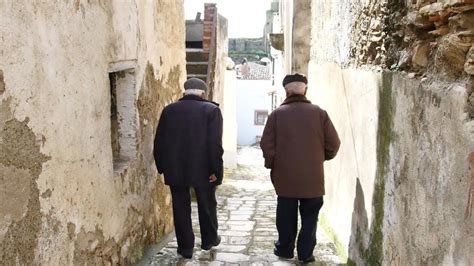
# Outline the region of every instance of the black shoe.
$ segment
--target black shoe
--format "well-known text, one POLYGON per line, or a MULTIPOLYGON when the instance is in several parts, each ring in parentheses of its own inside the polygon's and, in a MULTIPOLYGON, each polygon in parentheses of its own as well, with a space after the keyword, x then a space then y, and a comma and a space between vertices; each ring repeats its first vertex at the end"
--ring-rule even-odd
POLYGON ((210 250, 211 248, 219 245, 221 241, 221 237, 219 236, 217 236, 216 240, 211 244, 210 245, 202 246, 200 247, 204 250, 210 250))
POLYGON ((287 259, 291 259, 295 256, 294 255, 288 254, 284 254, 281 252, 276 248, 274 248, 274 255, 275 255, 281 258, 287 259))
POLYGON ((315 258, 312 254, 309 258, 302 260, 299 261, 304 264, 312 262, 316 261, 315 260, 315 258))
POLYGON ((179 249, 178 247, 177 253, 183 257, 189 259, 191 259, 193 256, 193 249, 179 249))

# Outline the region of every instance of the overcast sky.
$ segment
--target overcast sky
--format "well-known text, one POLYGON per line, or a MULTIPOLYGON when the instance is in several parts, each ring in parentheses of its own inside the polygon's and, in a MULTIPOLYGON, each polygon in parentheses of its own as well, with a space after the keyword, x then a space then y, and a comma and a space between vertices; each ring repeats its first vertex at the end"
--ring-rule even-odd
POLYGON ((262 37, 266 14, 266 10, 270 9, 271 0, 194 0, 184 0, 185 8, 185 15, 186 19, 194 19, 197 12, 202 12, 201 18, 204 19, 203 11, 204 3, 216 3, 217 5, 218 13, 227 18, 229 26, 228 33, 229 38, 248 37, 262 37))

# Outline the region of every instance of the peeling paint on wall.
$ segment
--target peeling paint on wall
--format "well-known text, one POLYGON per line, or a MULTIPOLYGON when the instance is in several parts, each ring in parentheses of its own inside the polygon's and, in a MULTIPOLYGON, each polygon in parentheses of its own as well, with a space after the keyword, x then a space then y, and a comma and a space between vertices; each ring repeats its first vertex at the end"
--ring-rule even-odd
POLYGON ((144 80, 141 86, 138 103, 138 107, 141 120, 142 123, 152 122, 151 126, 156 126, 158 123, 159 114, 157 108, 159 106, 164 106, 168 104, 169 99, 175 99, 181 95, 182 93, 180 81, 180 67, 177 65, 172 68, 166 76, 166 80, 163 78, 155 78, 155 71, 152 64, 148 63, 146 67, 144 80))
POLYGON ((101 264, 105 262, 109 262, 113 265, 117 265, 119 262, 119 256, 118 252, 119 248, 117 244, 113 239, 105 240, 104 238, 103 231, 97 227, 94 231, 87 232, 82 228, 75 238, 74 245, 74 264, 81 265, 94 265, 101 264))
MULTIPOLYGON (((36 181, 41 173, 43 164, 51 158, 40 152, 40 148, 36 142, 36 136, 32 129, 28 126, 29 119, 27 118, 23 121, 19 121, 14 118, 4 122, 0 120, 0 126, 2 126, 0 133, 0 170, 9 174, 0 178, 1 186, 9 191, 0 195, 3 208, 0 216, 2 224, 9 223, 5 233, 0 234, 0 260, 6 264, 14 264, 18 262, 21 264, 29 265, 33 264, 35 256, 35 251, 41 226, 41 220, 42 216, 40 211, 39 192, 36 181), (5 205, 6 201, 13 204, 9 206, 5 205)), ((2 107, 0 118, 6 118, 9 114, 2 113, 8 107, 2 107)), ((5 100, 2 105, 6 104, 5 100)))
MULTIPOLYGON (((179 66, 172 67, 168 74, 166 79, 155 77, 155 71, 152 65, 148 64, 145 72, 145 76, 141 87, 138 104, 137 103, 140 119, 140 124, 144 126, 141 129, 141 143, 143 147, 140 156, 146 161, 150 161, 154 162, 153 153, 153 148, 154 138, 160 115, 158 107, 162 108, 168 104, 170 99, 176 99, 180 97, 182 93, 180 81, 181 71, 179 66)), ((152 192, 154 205, 150 213, 161 214, 156 217, 158 228, 152 229, 148 237, 150 241, 159 238, 172 230, 172 213, 170 208, 171 204, 169 189, 164 183, 162 176, 159 176, 156 187, 152 192)), ((152 177, 156 170, 154 165, 148 165, 146 168, 148 173, 144 176, 152 177)))
POLYGON ((152 154, 154 134, 161 108, 179 97, 185 76, 184 15, 183 0, 161 1, 100 2, 75 0, 53 4, 46 2, 30 5, 20 2, 13 2, 0 12, 6 26, 0 28, 0 35, 8 36, 2 48, 12 53, 0 53, 0 173, 0 191, 0 264, 34 265, 39 264, 130 264, 141 255, 145 246, 160 240, 161 236, 173 230, 170 191, 156 171, 152 154), (108 78, 108 66, 114 62, 129 62, 136 73, 136 83, 128 88, 134 92, 128 95, 134 112, 136 151, 133 155, 133 161, 123 167, 123 171, 114 171, 110 135, 110 82, 108 78), (44 25, 44 31, 35 31, 37 25, 44 25))

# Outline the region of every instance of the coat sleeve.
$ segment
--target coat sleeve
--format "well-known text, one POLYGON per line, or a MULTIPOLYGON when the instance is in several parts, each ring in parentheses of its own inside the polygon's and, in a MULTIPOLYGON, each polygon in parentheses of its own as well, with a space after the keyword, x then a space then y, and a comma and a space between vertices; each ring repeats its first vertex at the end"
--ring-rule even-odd
POLYGON ((325 111, 324 133, 325 156, 325 160, 329 160, 333 159, 336 155, 339 149, 341 143, 336 130, 328 114, 325 111))
POLYGON ((223 120, 221 112, 219 108, 215 108, 210 114, 208 124, 208 142, 207 140, 209 155, 209 159, 211 171, 217 178, 216 184, 221 184, 223 177, 223 158, 222 160, 223 152, 222 142, 223 128, 223 120))
POLYGON ((268 118, 263 133, 260 144, 260 146, 263 152, 263 154, 265 161, 265 167, 269 169, 272 169, 274 165, 274 161, 276 150, 276 142, 275 115, 273 112, 268 118))
POLYGON ((155 136, 154 143, 154 148, 153 153, 156 167, 159 173, 162 174, 164 173, 164 161, 163 159, 165 155, 165 149, 164 145, 166 145, 166 115, 164 109, 159 120, 159 122, 155 136))

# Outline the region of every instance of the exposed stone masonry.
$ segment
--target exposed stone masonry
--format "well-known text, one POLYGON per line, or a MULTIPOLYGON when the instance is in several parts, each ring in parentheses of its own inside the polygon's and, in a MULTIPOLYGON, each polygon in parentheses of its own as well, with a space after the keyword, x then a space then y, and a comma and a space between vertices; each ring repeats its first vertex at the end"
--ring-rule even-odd
POLYGON ((470 49, 474 40, 474 1, 465 1, 461 0, 447 1, 420 0, 407 4, 403 1, 397 0, 388 0, 384 1, 373 1, 356 12, 352 34, 352 42, 350 54, 352 64, 360 65, 377 65, 387 69, 396 70, 404 70, 420 74, 430 71, 434 74, 442 74, 444 78, 452 79, 474 74, 473 49, 470 49))

